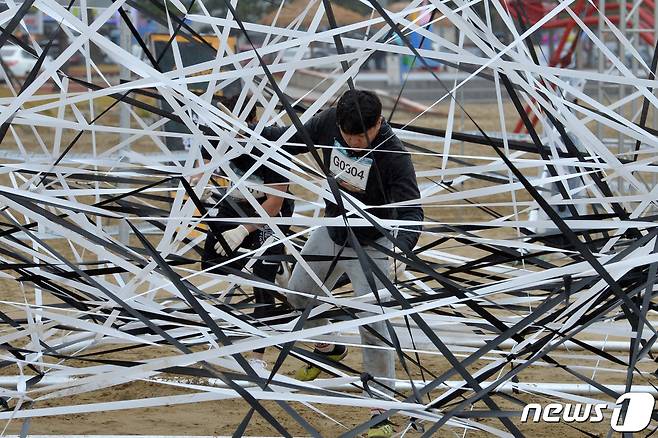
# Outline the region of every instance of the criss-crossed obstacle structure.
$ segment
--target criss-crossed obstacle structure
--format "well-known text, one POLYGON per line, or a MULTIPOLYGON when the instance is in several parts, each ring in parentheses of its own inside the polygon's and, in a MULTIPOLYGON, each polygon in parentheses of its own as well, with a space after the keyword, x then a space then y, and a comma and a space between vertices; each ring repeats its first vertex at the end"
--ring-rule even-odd
MULTIPOLYGON (((202 1, 114 1, 97 10, 89 1, 6 1, 0 43, 20 45, 39 61, 27 78, 13 78, 3 65, 10 96, 0 98, 3 146, 0 243, 3 281, 8 291, 2 307, 3 367, 10 371, 1 394, 7 424, 28 418, 90 412, 241 399, 253 410, 237 425, 236 435, 246 432, 252 412, 264 417, 277 433, 325 434, 313 426, 314 416, 328 418, 349 437, 367 430, 368 421, 353 426, 332 413, 335 406, 375 408, 404 419, 402 431, 423 430, 425 435, 480 430, 500 437, 521 434, 518 420, 503 411, 521 411, 529 396, 578 402, 609 401, 630 390, 653 391, 655 339, 653 289, 656 275, 655 184, 656 131, 649 124, 657 102, 653 92, 656 55, 648 66, 629 39, 603 14, 604 24, 642 69, 632 72, 587 25, 591 16, 603 13, 594 2, 554 1, 541 17, 530 19, 513 2, 411 1, 396 12, 371 0, 360 2, 371 11, 359 23, 337 26, 330 1, 309 1, 297 20, 283 26, 276 21, 287 2, 276 2, 274 22, 265 25, 243 21, 230 1, 223 16, 213 15, 202 1), (426 213, 421 240, 415 251, 394 256, 408 268, 394 283, 365 300, 352 298, 349 284, 323 297, 301 314, 279 305, 276 317, 254 320, 250 289, 257 284, 283 297, 296 293, 253 276, 248 269, 268 245, 284 242, 287 261, 311 269, 299 252, 308 234, 321 225, 361 227, 374 221, 370 209, 346 193, 329 190, 329 178, 312 158, 291 156, 282 148, 297 129, 294 125, 279 141, 266 141, 259 132, 271 123, 305 122, 359 80, 363 65, 376 53, 411 56, 420 68, 438 61, 463 74, 450 79, 429 69, 439 97, 413 114, 389 119, 417 163, 421 198, 415 201, 426 213), (199 269, 200 246, 215 222, 203 189, 219 168, 261 215, 242 220, 269 225, 275 236, 260 249, 238 255, 250 259, 244 272, 224 276, 199 269), (360 394, 369 381, 357 366, 329 364, 310 354, 299 341, 330 340, 361 349, 357 328, 382 319, 395 337, 385 348, 395 351, 400 365, 397 378, 394 397, 370 390, 370 398, 360 394), (232 149, 270 160, 290 180, 297 213, 291 218, 271 218, 258 207, 243 178, 233 173, 225 156, 232 149), (605 72, 582 71, 564 64, 544 65, 532 37, 553 20, 568 20, 613 66, 605 72), (67 404, 67 397, 143 380, 188 390, 187 394, 83 404, 67 404), (53 18, 71 43, 58 54, 15 37, 31 7, 53 18), (164 69, 164 56, 137 33, 130 19, 134 10, 163 25, 172 63, 164 69), (213 105, 212 96, 238 84, 240 105, 260 107, 260 122, 248 127, 244 116, 213 105), (483 79, 496 91, 491 115, 476 114, 458 92, 483 79), (124 50, 101 33, 100 27, 118 14, 135 38, 144 56, 124 50), (329 377, 302 384, 280 370, 282 362, 294 358, 315 361, 329 377), (94 46, 132 73, 117 84, 88 56, 94 46), (243 355, 260 346, 275 350, 273 371, 253 370, 243 355), (628 96, 606 103, 586 91, 588 84, 627 85, 628 96), (334 69, 315 85, 296 93, 298 76, 326 66, 334 69), (338 199, 350 210, 347 218, 322 218, 322 201, 338 199), (320 42, 336 46, 336 54, 308 59, 303 56, 308 45, 320 42), (527 135, 515 137, 507 131, 506 108, 514 108, 527 135), (185 64, 190 40, 198 50, 211 50, 215 59, 185 64), (72 74, 65 66, 77 52, 86 56, 85 75, 72 74), (428 30, 435 23, 461 32, 457 43, 428 30), (113 351, 144 351, 146 358, 135 361, 112 359, 113 351), (438 107, 446 116, 428 127, 417 121, 438 107), (331 324, 303 330, 303 319, 330 316, 331 324), (468 132, 457 129, 455 114, 464 115, 474 128, 468 132), (231 39, 240 34, 250 47, 237 53, 231 39), (195 30, 202 23, 212 29, 214 44, 195 30), (286 416, 275 418, 265 404, 275 402, 286 416), (170 150, 171 139, 188 143, 189 149, 170 150), (120 107, 132 122, 125 126, 116 116, 120 107), (115 231, 129 227, 131 238, 125 242, 115 231), (466 41, 480 48, 481 56, 464 49, 466 41), (505 39, 493 31, 493 21, 506 30, 505 39), (433 44, 413 45, 413 33, 433 44), (633 102, 639 110, 629 116, 623 109, 633 102), (621 139, 633 147, 629 150, 609 141, 621 139), (291 234, 282 233, 280 225, 293 225, 291 234), (200 165, 203 149, 212 159, 200 165), (164 129, 173 122, 184 129, 164 129), (484 127, 491 118, 496 129, 484 127)), ((377 220, 377 225, 389 230, 417 224, 377 220)))

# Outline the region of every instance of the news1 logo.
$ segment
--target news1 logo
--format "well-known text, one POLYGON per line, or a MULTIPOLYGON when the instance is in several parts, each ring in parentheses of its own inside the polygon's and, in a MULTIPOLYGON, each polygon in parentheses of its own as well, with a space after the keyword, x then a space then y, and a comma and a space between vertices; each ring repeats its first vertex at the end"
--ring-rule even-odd
MULTIPOLYGON (((532 403, 525 406, 521 418, 521 422, 526 423, 530 417, 532 422, 544 421, 550 423, 554 423, 562 421, 568 423, 582 423, 587 422, 598 423, 604 420, 604 410, 608 409, 608 403, 590 404, 571 404, 551 403, 544 406, 537 403, 532 403)), ((630 392, 624 394, 617 399, 615 405, 612 409, 611 422, 611 428, 617 432, 638 432, 646 428, 650 423, 655 401, 652 393, 638 392, 630 392)))

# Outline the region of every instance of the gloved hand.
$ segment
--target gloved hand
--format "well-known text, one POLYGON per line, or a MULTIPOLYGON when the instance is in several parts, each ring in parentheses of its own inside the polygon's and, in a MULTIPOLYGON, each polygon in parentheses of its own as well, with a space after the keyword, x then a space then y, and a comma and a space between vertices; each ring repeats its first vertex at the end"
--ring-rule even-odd
MULTIPOLYGON (((245 226, 241 225, 237 227, 226 231, 222 233, 224 239, 232 251, 239 247, 239 246, 249 234, 249 232, 245 226)), ((226 252, 223 247, 219 241, 217 241, 214 247, 218 254, 222 256, 226 256, 226 252)))

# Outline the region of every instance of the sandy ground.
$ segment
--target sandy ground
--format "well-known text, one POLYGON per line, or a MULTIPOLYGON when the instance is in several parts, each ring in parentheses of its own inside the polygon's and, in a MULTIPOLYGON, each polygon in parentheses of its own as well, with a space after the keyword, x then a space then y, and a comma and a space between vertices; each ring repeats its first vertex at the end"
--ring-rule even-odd
MULTIPOLYGON (((184 406, 164 407, 45 417, 31 419, 30 432, 36 434, 100 434, 225 435, 232 434, 249 410, 249 405, 240 399, 227 402, 207 402, 184 406)), ((172 395, 182 393, 165 385, 149 382, 134 382, 61 400, 64 405, 93 403, 172 395)), ((297 403, 290 404, 296 410, 325 436, 336 436, 368 419, 367 410, 316 404, 315 407, 339 422, 342 426, 297 403)), ((520 424, 516 417, 513 422, 529 437, 548 437, 558 433, 564 436, 584 436, 566 424, 520 424)), ((279 407, 272 402, 264 402, 263 406, 294 435, 307 435, 302 427, 294 421, 279 407)), ((276 431, 259 415, 255 413, 246 432, 247 435, 277 435, 276 431)), ((553 369, 533 369, 528 373, 521 373, 521 381, 555 381, 559 372, 553 369)), ((425 359, 422 364, 435 373, 444 372, 449 366, 442 360, 432 360, 425 359)), ((609 423, 604 422, 599 424, 587 424, 581 427, 596 436, 605 436, 609 423)), ((520 407, 500 395, 491 397, 500 409, 519 411, 520 407)), ((521 394, 513 396, 524 402, 549 403, 546 399, 521 394)), ((463 430, 443 428, 437 436, 462 436, 463 430)), ((283 365, 284 372, 292 373, 299 362, 291 358, 283 365)), ((360 353, 352 351, 347 364, 360 367, 360 353)), ((399 430, 405 427, 407 419, 398 415, 393 418, 399 430)), ((491 427, 505 428, 498 420, 488 419, 483 422, 491 427)), ((12 421, 7 431, 18 433, 21 421, 12 421)), ((476 437, 492 436, 484 432, 470 431, 465 436, 476 437)), ((34 408, 56 406, 60 403, 40 402, 34 408)), ((477 403, 473 409, 487 409, 482 403, 477 403)), ((267 357, 272 361, 274 352, 270 352, 267 357)), ((408 436, 418 436, 413 431, 408 436)))
MULTIPOLYGON (((233 433, 249 409, 248 404, 240 399, 222 402, 205 402, 191 405, 33 418, 28 429, 35 434, 100 434, 225 435, 233 433)), ((60 400, 34 404, 34 408, 134 399, 178 394, 182 391, 156 382, 139 381, 60 400)), ((302 416, 326 436, 337 436, 369 418, 366 410, 325 405, 315 405, 333 419, 326 418, 299 403, 290 403, 302 416)), ((475 207, 436 206, 425 213, 438 221, 458 222, 478 218, 485 220, 491 219, 475 207)), ((566 424, 532 424, 520 425, 517 417, 513 420, 527 437, 586 436, 582 433, 566 424)), ((521 382, 579 382, 564 371, 553 368, 533 366, 519 374, 521 382)), ((496 106, 479 104, 468 108, 469 112, 487 131, 501 131, 496 106)), ((304 429, 272 402, 263 402, 264 406, 294 435, 305 435, 304 429)), ((16 282, 1 280, 5 301, 21 302, 31 299, 29 292, 25 295, 16 282)), ((137 350, 113 355, 113 359, 139 360, 144 358, 170 354, 174 351, 163 347, 160 351, 137 350)), ((274 429, 256 413, 249 423, 246 435, 276 435, 274 429)), ((458 150, 450 149, 451 154, 491 157, 496 153, 480 146, 460 145, 458 150)), ((442 357, 421 356, 422 364, 435 374, 448 370, 450 366, 442 357)), ((474 257, 481 253, 452 241, 440 248, 454 253, 474 257)), ((14 135, 20 136, 29 151, 40 152, 27 127, 18 127, 14 135)), ((436 436, 484 437, 489 435, 483 432, 443 429, 436 436)), ((604 436, 608 431, 608 421, 598 424, 587 424, 581 428, 596 436, 604 436)), ((421 117, 415 124, 444 128, 446 117, 421 117)), ((419 170, 440 167, 440 158, 428 159, 415 158, 419 170)), ((501 396, 494 396, 493 400, 504 410, 520 410, 520 406, 501 396)), ((598 373, 597 380, 613 383, 623 383, 624 374, 598 373)), ((99 153, 118 142, 118 136, 107 135, 97 142, 99 153)), ((511 130, 516 121, 513 108, 506 106, 505 111, 506 129, 511 130)), ((283 373, 292 373, 301 363, 290 357, 283 366, 283 373)), ((347 364, 360 369, 360 354, 355 350, 347 358, 347 364)), ((524 402, 547 402, 539 397, 516 393, 515 397, 524 402)), ((90 136, 86 133, 77 151, 90 153, 90 136)), ((23 421, 12 421, 6 424, 8 433, 18 433, 23 421)), ((511 195, 506 194, 481 200, 488 203, 510 201, 511 195)), ((144 139, 134 145, 135 150, 150 151, 150 140, 144 139)), ((509 237, 513 231, 482 232, 481 236, 509 237)), ((22 310, 2 305, 1 309, 13 317, 21 315, 22 310)), ((52 144, 53 132, 40 130, 46 144, 52 144)), ((406 419, 397 415, 393 420, 401 431, 406 425, 406 419)), ((14 138, 8 136, 2 147, 10 149, 17 146, 14 138)), ((400 113, 394 121, 405 123, 411 119, 411 114, 400 113)), ((111 113, 103 122, 108 125, 117 124, 116 114, 111 113)), ((497 419, 482 420, 485 424, 505 429, 497 419)), ((17 374, 16 366, 10 366, 0 371, 4 375, 17 374)), ((62 242, 56 245, 68 257, 72 257, 68 247, 62 242)), ((462 189, 481 187, 482 182, 470 181, 462 189)), ((473 373, 488 362, 480 361, 469 369, 473 373)), ((459 129, 467 131, 475 128, 465 120, 459 129)), ((497 209, 502 215, 514 212, 510 207, 501 207, 497 209)), ((275 351, 269 350, 266 358, 271 364, 274 359, 275 351)), ((64 134, 63 145, 75 134, 69 132, 64 134)), ((443 145, 425 145, 442 151, 443 145)), ((68 362, 68 366, 85 366, 80 363, 68 362)), ((473 409, 487 409, 479 402, 473 409)), ((46 297, 46 303, 53 303, 54 299, 46 297)), ((8 180, 2 176, 2 184, 8 184, 8 180)), ((421 378, 416 370, 413 378, 421 378)), ((400 367, 398 376, 405 375, 400 367)), ((565 363, 577 364, 576 359, 565 363)), ((407 436, 418 436, 414 431, 407 436)), ((447 114, 447 107, 440 109, 447 114)))

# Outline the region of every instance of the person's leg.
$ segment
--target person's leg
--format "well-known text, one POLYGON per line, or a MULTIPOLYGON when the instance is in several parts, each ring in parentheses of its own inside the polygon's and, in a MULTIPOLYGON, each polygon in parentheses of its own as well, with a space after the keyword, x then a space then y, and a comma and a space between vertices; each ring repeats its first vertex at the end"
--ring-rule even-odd
MULTIPOLYGON (((340 249, 331 239, 326 228, 322 227, 313 232, 301 252, 302 256, 310 255, 334 257, 340 249)), ((294 268, 288 287, 290 290, 303 292, 309 294, 321 296, 324 294, 321 288, 311 277, 304 267, 298 262, 294 268)), ((342 273, 339 262, 330 272, 333 262, 329 259, 320 261, 308 261, 309 268, 317 275, 327 289, 331 290, 342 273)), ((315 343, 314 353, 323 354, 331 360, 338 361, 345 357, 347 350, 345 346, 337 346, 327 343, 315 343)), ((322 370, 310 363, 295 372, 295 378, 304 381, 315 380, 322 370)), ((288 300, 293 307, 299 310, 304 310, 312 298, 290 294, 288 300)), ((327 323, 327 319, 313 319, 304 323, 305 328, 321 326, 327 323)))
MULTIPOLYGON (((309 238, 301 252, 301 256, 320 256, 333 257, 338 252, 339 248, 331 239, 325 226, 314 231, 309 238)), ((290 279, 288 289, 314 295, 322 296, 324 293, 321 288, 309 274, 305 268, 299 263, 296 263, 290 279)), ((333 271, 329 272, 332 265, 331 260, 324 260, 320 261, 308 261, 307 263, 311 271, 322 281, 324 286, 330 291, 342 272, 339 267, 339 263, 335 265, 333 271)), ((291 293, 288 297, 288 301, 292 307, 302 311, 311 300, 311 297, 306 297, 291 293)), ((317 320, 307 321, 306 327, 312 327, 322 325, 327 321, 321 320, 317 320)))
MULTIPOLYGON (((206 239, 205 238, 203 253, 201 259, 201 265, 203 270, 211 269, 212 273, 223 274, 229 273, 223 267, 212 269, 217 265, 227 261, 227 256, 222 256, 218 254, 215 248, 217 241, 217 235, 234 228, 240 224, 235 223, 215 222, 213 227, 209 227, 206 239)), ((238 214, 231 206, 224 202, 219 205, 215 218, 226 218, 239 216, 238 214)), ((236 269, 242 269, 247 260, 241 260, 224 266, 236 269)))
MULTIPOLYGON (((273 292, 267 288, 257 287, 253 287, 256 306, 252 314, 253 318, 259 320, 273 315, 273 311, 275 303, 275 296, 273 292)), ((279 262, 275 260, 258 259, 253 266, 253 271, 254 275, 265 282, 275 283, 276 276, 279 266, 279 262)), ((255 236, 248 248, 253 250, 260 247, 267 243, 268 238, 273 234, 269 228, 265 228, 251 233, 255 236)), ((265 250, 262 255, 263 257, 276 256, 282 256, 284 253, 284 248, 282 244, 278 244, 265 250)), ((265 348, 255 349, 253 357, 254 359, 262 361, 263 365, 265 364, 263 358, 265 348)))
MULTIPOLYGON (((362 350, 364 372, 375 378, 385 378, 384 387, 371 381, 368 385, 373 397, 382 397, 381 393, 391 395, 395 386, 395 351, 370 348, 366 346, 386 346, 385 342, 363 326, 359 328, 361 341, 364 346, 362 350)), ((355 261, 349 265, 346 271, 351 280, 356 296, 362 296, 373 292, 369 284, 359 261, 355 261)), ((364 248, 374 263, 385 275, 389 276, 390 261, 386 255, 366 245, 364 248)), ((392 422, 385 420, 370 427, 368 437, 391 437, 395 432, 392 422)), ((380 321, 367 326, 385 339, 391 341, 384 321, 380 321)), ((388 291, 382 290, 384 284, 375 276, 375 286, 378 291, 379 298, 384 302, 390 295, 388 291)), ((370 413, 371 417, 381 414, 382 410, 371 408, 370 413)), ((390 246, 390 242, 383 238, 376 242, 383 246, 390 246)), ((364 312, 358 316, 369 316, 373 313, 364 312)), ((370 396, 369 392, 364 389, 364 396, 370 396)), ((357 255, 350 247, 350 254, 357 255)), ((371 302, 376 303, 376 298, 374 296, 371 302)))
MULTIPOLYGON (((254 294, 256 306, 252 315, 253 318, 257 320, 271 316, 275 305, 275 296, 271 291, 263 288, 254 287, 254 294)), ((264 359, 265 347, 253 350, 252 358, 257 361, 260 361, 263 368, 268 367, 264 359)), ((254 272, 257 277, 266 279, 262 276, 271 274, 269 268, 265 274, 264 271, 254 272)), ((276 265, 272 276, 276 277, 276 265)))
MULTIPOLYGON (((288 261, 282 260, 279 264, 279 266, 275 280, 278 285, 284 288, 288 288, 288 284, 292 273, 292 269, 293 265, 288 261)), ((294 199, 286 198, 283 203, 279 216, 284 217, 292 217, 294 210, 294 199)), ((291 236, 290 225, 279 225, 280 231, 286 236, 291 236)), ((282 254, 286 255, 286 247, 281 244, 282 254)))
MULTIPOLYGON (((377 349, 364 347, 362 351, 364 371, 375 378, 391 379, 383 383, 394 390, 395 368, 395 355, 394 351, 377 348, 377 349)), ((367 280, 362 267, 358 260, 346 265, 346 273, 351 279, 354 291, 356 296, 362 296, 373 292, 367 280)), ((364 246, 364 248, 374 263, 385 275, 389 275, 390 260, 386 255, 370 247, 364 246)), ((365 346, 385 346, 386 344, 363 326, 359 328, 362 342, 365 346)), ((385 339, 391 341, 384 320, 367 325, 385 339)), ((373 274, 376 288, 380 291, 380 299, 385 300, 391 295, 386 290, 382 291, 383 285, 379 279, 373 274)), ((392 394, 392 390, 376 384, 370 383, 370 389, 374 388, 386 394, 392 394)), ((381 239, 377 242, 383 246, 387 245, 386 239, 381 239)), ((372 316, 372 313, 364 312, 358 316, 372 316)), ((350 247, 349 255, 357 256, 350 247)), ((371 303, 376 303, 374 296, 371 303)))

